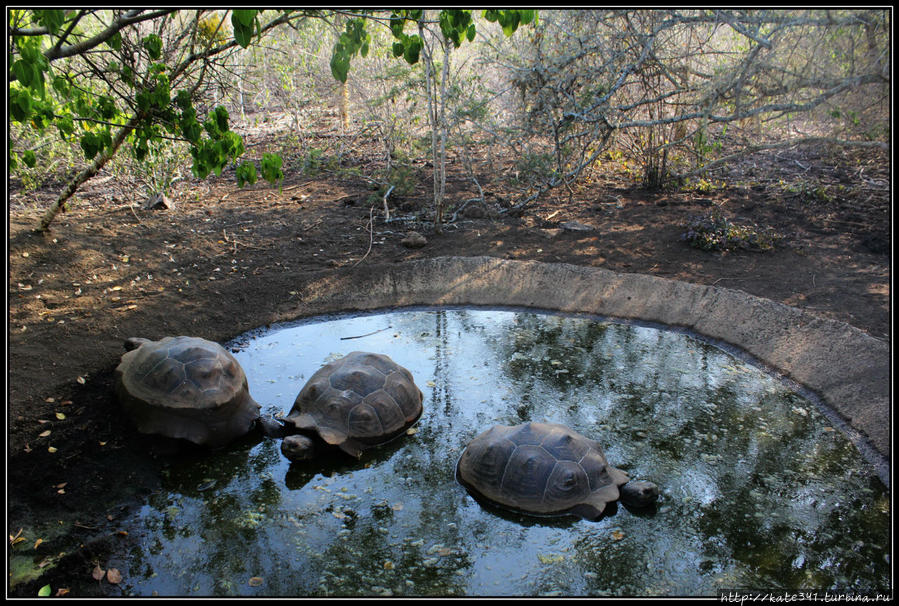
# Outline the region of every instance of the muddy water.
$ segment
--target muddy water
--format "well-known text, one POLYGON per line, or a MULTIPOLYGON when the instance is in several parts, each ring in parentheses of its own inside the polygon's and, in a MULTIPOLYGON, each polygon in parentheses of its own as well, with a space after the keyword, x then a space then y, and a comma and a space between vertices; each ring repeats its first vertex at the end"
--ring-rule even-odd
POLYGON ((165 485, 125 526, 137 546, 108 564, 123 570, 125 594, 210 596, 413 595, 710 595, 729 590, 814 590, 873 594, 890 589, 889 494, 855 449, 812 404, 771 376, 717 348, 681 333, 583 318, 517 311, 470 310, 415 310, 373 315, 333 317, 256 333, 236 341, 252 394, 268 413, 287 412, 304 383, 323 363, 357 349, 385 353, 410 370, 424 395, 424 412, 413 433, 354 460, 336 454, 304 465, 290 465, 274 440, 244 441, 225 452, 190 458, 167 470, 165 485), (608 460, 634 477, 653 480, 663 488, 660 503, 652 512, 616 506, 598 523, 572 518, 532 518, 478 505, 454 479, 454 465, 468 441, 492 424, 515 424, 529 420, 563 423, 605 445, 608 460))

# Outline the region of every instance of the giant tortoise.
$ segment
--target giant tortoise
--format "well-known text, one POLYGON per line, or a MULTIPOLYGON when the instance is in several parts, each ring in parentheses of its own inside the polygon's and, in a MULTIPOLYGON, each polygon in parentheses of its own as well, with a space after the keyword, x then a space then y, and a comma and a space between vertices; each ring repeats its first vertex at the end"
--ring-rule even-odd
POLYGON ((213 447, 221 446, 249 432, 258 418, 260 406, 250 395, 246 376, 237 360, 219 344, 198 337, 176 336, 154 341, 141 338, 130 338, 124 343, 127 350, 115 371, 115 391, 122 406, 131 417, 140 432, 185 439, 198 444, 213 447))
POLYGON ((271 419, 262 418, 265 433, 272 437, 283 437, 281 451, 291 462, 313 458, 316 454, 316 438, 357 458, 367 449, 386 443, 399 436, 418 420, 422 413, 423 394, 415 384, 410 372, 383 354, 355 351, 325 365, 313 374, 300 392, 283 425, 271 419))
POLYGON ((560 424, 548 423, 526 423, 514 426, 497 425, 475 437, 464 450, 457 464, 456 478, 477 500, 490 502, 508 510, 541 516, 575 515, 590 520, 599 520, 608 503, 621 499, 627 505, 644 508, 657 500, 660 491, 654 483, 642 481, 632 482, 627 474, 609 464, 599 444, 560 424))

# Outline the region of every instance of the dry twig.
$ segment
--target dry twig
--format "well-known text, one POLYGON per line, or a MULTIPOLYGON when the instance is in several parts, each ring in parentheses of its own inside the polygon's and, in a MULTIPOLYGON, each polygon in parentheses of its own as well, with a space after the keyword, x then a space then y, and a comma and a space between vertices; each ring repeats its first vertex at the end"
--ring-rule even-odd
POLYGON ((370 239, 368 249, 364 256, 356 262, 352 267, 354 267, 361 263, 369 254, 372 248, 373 240, 373 205, 370 209, 369 228, 370 239))

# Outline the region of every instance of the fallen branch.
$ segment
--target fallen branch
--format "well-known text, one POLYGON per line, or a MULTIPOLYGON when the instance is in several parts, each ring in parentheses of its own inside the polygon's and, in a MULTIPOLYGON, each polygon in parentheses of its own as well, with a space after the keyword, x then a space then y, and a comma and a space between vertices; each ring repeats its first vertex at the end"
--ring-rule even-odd
POLYGON ((134 209, 133 204, 132 205, 129 201, 129 207, 132 213, 140 224, 142 224, 142 220, 139 218, 134 209))
POLYGON ((369 228, 370 235, 370 239, 368 249, 364 256, 357 261, 352 267, 354 267, 361 263, 369 254, 372 248, 373 242, 373 205, 370 209, 369 228))
POLYGON ((462 212, 470 203, 475 202, 481 202, 483 205, 483 196, 477 197, 468 199, 463 202, 454 212, 448 223, 453 223, 456 221, 458 214, 462 212))
POLYGON ((258 250, 267 250, 263 247, 260 247, 251 245, 244 243, 239 243, 236 237, 233 237, 233 241, 228 237, 225 229, 222 230, 223 238, 224 242, 233 244, 233 253, 236 254, 238 249, 238 245, 248 248, 258 250))
POLYGON ((361 338, 373 335, 390 329, 393 326, 387 326, 387 327, 380 329, 361 335, 352 336, 344 337, 340 337, 340 340, 347 340, 361 338))

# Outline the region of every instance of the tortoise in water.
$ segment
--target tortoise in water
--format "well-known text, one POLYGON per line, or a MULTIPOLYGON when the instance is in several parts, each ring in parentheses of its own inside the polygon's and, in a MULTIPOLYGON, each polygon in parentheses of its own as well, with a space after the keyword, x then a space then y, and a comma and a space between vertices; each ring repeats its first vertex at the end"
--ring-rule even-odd
POLYGON ((198 444, 214 447, 223 445, 249 432, 258 418, 260 406, 249 394, 247 379, 237 360, 219 344, 198 337, 176 336, 155 341, 139 338, 129 338, 125 343, 126 352, 115 371, 115 392, 123 407, 132 418, 140 432, 185 439, 198 444))
POLYGON ((649 506, 657 500, 660 491, 654 483, 642 481, 632 482, 626 473, 609 465, 599 444, 562 425, 550 423, 526 423, 515 426, 498 425, 480 434, 468 445, 457 463, 456 478, 476 499, 485 500, 514 511, 543 516, 552 516, 572 514, 590 520, 599 519, 608 503, 621 499, 625 504, 638 507, 649 506))
POLYGON ((415 384, 411 373, 385 355, 356 351, 325 365, 316 372, 303 387, 282 426, 271 419, 262 419, 265 433, 272 437, 283 437, 281 451, 291 462, 313 458, 316 453, 314 437, 355 457, 359 458, 364 450, 383 444, 399 436, 418 420, 422 413, 423 394, 415 384))

